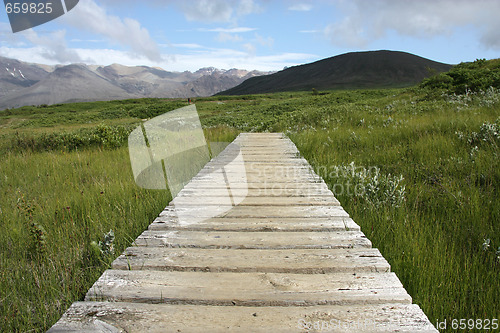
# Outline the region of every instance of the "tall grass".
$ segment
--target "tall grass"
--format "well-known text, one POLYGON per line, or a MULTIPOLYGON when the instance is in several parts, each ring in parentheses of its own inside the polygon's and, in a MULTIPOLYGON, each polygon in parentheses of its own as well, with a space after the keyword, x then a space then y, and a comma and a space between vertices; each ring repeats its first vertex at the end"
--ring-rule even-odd
POLYGON ((100 241, 111 228, 116 234, 114 245, 118 254, 140 234, 169 201, 166 192, 142 190, 135 185, 132 178, 127 148, 103 151, 98 149, 75 152, 58 152, 7 154, 0 161, 0 190, 2 194, 0 201, 0 275, 0 331, 22 331, 47 329, 73 301, 80 299, 104 270, 111 259, 93 252, 91 243, 100 241), (43 244, 33 234, 33 222, 45 231, 43 244))
POLYGON ((314 129, 290 134, 300 151, 320 173, 336 194, 344 207, 361 226, 362 230, 387 259, 416 303, 420 305, 434 324, 438 321, 466 318, 483 319, 499 318, 498 294, 500 266, 500 224, 500 203, 498 189, 500 178, 498 139, 480 141, 479 146, 471 145, 469 140, 461 139, 457 132, 464 131, 471 137, 478 137, 482 128, 493 123, 500 129, 499 104, 492 108, 474 106, 461 110, 442 102, 433 102, 435 108, 422 113, 418 110, 430 102, 421 102, 394 110, 391 121, 387 122, 383 113, 377 117, 352 109, 351 120, 363 116, 364 121, 356 127, 356 121, 343 121, 320 131, 314 129), (403 176, 405 187, 405 201, 400 205, 372 206, 361 197, 342 191, 354 178, 336 172, 326 173, 336 165, 344 165, 352 162, 367 168, 379 167, 382 173, 403 176), (490 239, 490 247, 482 246, 486 239, 490 239))
POLYGON ((443 91, 431 92, 425 89, 412 88, 402 90, 347 91, 322 94, 293 93, 283 100, 276 95, 258 95, 254 100, 236 101, 224 100, 222 104, 206 103, 198 108, 213 116, 206 118, 206 123, 223 123, 245 131, 283 131, 289 135, 301 152, 323 178, 375 246, 380 249, 416 303, 420 305, 432 322, 457 319, 497 319, 500 312, 498 299, 500 264, 500 208, 499 188, 500 178, 499 150, 500 122, 500 91, 495 89, 462 95, 450 94, 443 91), (374 200, 377 196, 356 193, 354 186, 360 183, 365 191, 378 186, 379 196, 393 185, 400 178, 399 190, 404 186, 404 200, 374 200), (354 170, 366 174, 363 180, 344 171, 354 164, 354 170), (378 174, 372 170, 379 170, 377 181, 368 177, 378 174))
MULTIPOLYGON (((67 124, 59 124, 65 118, 58 113, 54 119, 47 116, 46 122, 54 125, 41 128, 35 123, 25 124, 24 128, 18 128, 18 117, 32 116, 38 118, 37 114, 49 110, 70 107, 57 105, 52 107, 30 108, 9 111, 5 116, 14 120, 3 130, 0 145, 2 156, 0 163, 0 260, 0 331, 46 331, 74 301, 81 300, 87 291, 115 257, 121 253, 152 221, 171 200, 169 192, 140 189, 134 182, 126 143, 129 132, 140 119, 128 119, 125 126, 114 118, 106 123, 99 119, 96 123, 68 128, 67 124), (114 239, 109 237, 110 229, 114 234, 114 239)), ((238 130, 222 126, 205 129, 206 140, 214 142, 231 142, 237 136, 238 130)), ((160 101, 150 109, 166 112, 170 111, 171 104, 160 101)), ((86 103, 70 105, 84 112, 95 113, 86 103)), ((145 103, 132 100, 131 104, 137 109, 145 103)), ((102 107, 102 103, 96 103, 96 108, 102 107)))
MULTIPOLYGON (((464 96, 431 92, 425 89, 413 88, 400 90, 337 91, 317 93, 301 92, 248 96, 221 96, 197 99, 197 106, 208 142, 231 142, 240 131, 284 131, 332 189, 342 204, 386 258, 416 303, 421 306, 432 322, 466 318, 497 318, 500 311, 498 300, 500 260, 500 224, 498 137, 500 102, 498 90, 464 96), (357 184, 361 192, 345 191, 357 184), (350 170, 361 173, 354 176, 350 170)), ((43 331, 50 327, 73 301, 80 299, 113 258, 144 230, 170 200, 166 192, 141 190, 134 183, 124 136, 112 134, 118 126, 125 128, 144 119, 169 111, 183 103, 177 100, 146 100, 73 104, 45 107, 28 107, 0 112, 0 263, 0 331, 43 331), (17 136, 34 144, 13 149, 17 136), (82 139, 76 147, 67 146, 64 140, 76 136, 82 139), (85 133, 102 133, 100 139, 88 140, 85 133), (110 253, 110 229, 114 232, 114 254, 110 253), (116 144, 105 145, 109 137, 116 139, 116 144), (47 138, 43 145, 39 138, 47 138)))

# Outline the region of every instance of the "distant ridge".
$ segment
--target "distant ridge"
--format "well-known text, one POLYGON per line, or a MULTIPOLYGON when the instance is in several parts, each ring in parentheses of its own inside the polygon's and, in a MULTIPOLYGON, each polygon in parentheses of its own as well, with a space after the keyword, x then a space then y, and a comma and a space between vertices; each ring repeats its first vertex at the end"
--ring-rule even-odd
POLYGON ((130 94, 109 82, 93 72, 85 66, 75 64, 57 68, 38 82, 33 85, 17 91, 0 99, 0 108, 13 107, 19 107, 27 105, 31 105, 54 104, 64 102, 76 102, 136 98, 140 96, 130 94))
POLYGON ((410 86, 420 82, 425 78, 433 74, 450 70, 452 65, 437 62, 405 52, 382 50, 378 51, 356 52, 343 54, 304 65, 291 67, 273 74, 250 78, 234 88, 218 93, 218 95, 236 95, 279 92, 288 91, 302 91, 314 89, 328 90, 333 89, 377 88, 410 86))
POLYGON ((37 105, 76 102, 150 97, 157 98, 180 98, 210 96, 218 92, 226 90, 239 84, 248 78, 268 73, 238 69, 231 69, 227 70, 210 67, 202 68, 195 72, 170 72, 157 67, 139 66, 126 66, 118 64, 114 64, 107 66, 76 64, 51 66, 28 63, 0 56, 0 110, 28 105, 37 105))

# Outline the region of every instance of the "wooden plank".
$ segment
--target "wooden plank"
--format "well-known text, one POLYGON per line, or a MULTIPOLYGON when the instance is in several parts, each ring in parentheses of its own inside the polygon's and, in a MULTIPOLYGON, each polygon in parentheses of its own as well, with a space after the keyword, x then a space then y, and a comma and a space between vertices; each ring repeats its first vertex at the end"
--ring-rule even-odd
MULTIPOLYGON (((293 188, 259 189, 252 188, 248 189, 240 188, 230 188, 231 194, 235 196, 258 197, 264 196, 265 197, 309 197, 332 196, 332 192, 326 189, 293 188)), ((219 186, 221 187, 207 189, 203 187, 187 189, 185 188, 178 193, 177 197, 190 197, 194 198, 210 196, 209 197, 227 196, 229 192, 227 187, 219 186)))
POLYGON ((272 155, 276 154, 280 155, 285 154, 289 154, 295 156, 299 154, 298 149, 293 145, 288 144, 284 142, 277 142, 271 145, 262 146, 262 143, 253 143, 249 144, 241 142, 240 143, 236 142, 227 146, 221 154, 233 156, 239 153, 244 154, 258 154, 263 155, 269 153, 268 155, 272 155))
POLYGON ((302 179, 311 179, 314 181, 321 179, 311 170, 307 169, 295 169, 289 170, 285 167, 267 168, 245 168, 238 166, 230 167, 206 169, 201 171, 197 174, 197 178, 216 174, 217 175, 223 172, 229 177, 242 176, 249 177, 247 178, 265 177, 264 179, 258 178, 258 180, 262 181, 270 177, 285 178, 293 178, 298 177, 302 179))
POLYGON ((262 206, 257 209, 251 206, 224 206, 203 206, 177 207, 167 206, 160 214, 160 216, 178 217, 179 216, 192 216, 200 219, 216 217, 238 218, 259 217, 265 218, 268 217, 281 217, 285 218, 292 217, 306 218, 329 217, 349 217, 346 211, 340 206, 276 206, 272 207, 266 206, 262 206))
POLYGON ((239 196, 235 195, 231 192, 227 192, 227 196, 213 197, 203 197, 197 198, 196 196, 192 197, 177 197, 169 204, 176 207, 210 205, 231 205, 231 203, 238 202, 238 206, 287 206, 291 205, 300 206, 340 206, 340 204, 336 198, 332 196, 288 197, 276 197, 278 196, 271 197, 265 196, 253 197, 239 196))
POLYGON ((321 179, 317 177, 308 176, 300 177, 279 177, 267 176, 265 177, 257 175, 242 175, 228 174, 224 175, 221 171, 220 173, 213 173, 199 177, 194 177, 191 181, 191 183, 196 184, 207 182, 212 183, 215 181, 219 182, 223 185, 231 185, 235 183, 286 183, 322 183, 321 179), (227 180, 223 179, 226 178, 227 180))
POLYGON ((401 303, 411 304, 411 298, 403 287, 394 273, 361 273, 357 274, 345 273, 323 274, 240 273, 222 272, 218 273, 196 272, 140 271, 107 270, 92 287, 87 294, 85 300, 151 303, 156 304, 160 303, 179 304, 258 306, 293 306, 401 303))
POLYGON ((146 230, 135 240, 134 245, 139 246, 156 246, 182 248, 213 248, 218 249, 222 248, 243 249, 297 249, 301 248, 318 249, 323 249, 371 247, 371 243, 362 232, 356 231, 322 232, 230 232, 178 231, 150 230, 146 230))
POLYGON ((224 152, 217 157, 208 162, 206 166, 210 167, 227 165, 229 162, 233 165, 238 166, 244 166, 247 168, 255 167, 272 166, 281 167, 285 166, 290 167, 297 167, 312 168, 305 159, 296 153, 291 152, 284 155, 272 154, 273 158, 268 154, 260 155, 234 152, 230 154, 224 154, 224 152), (260 161, 253 161, 249 157, 253 157, 263 159, 260 161))
MULTIPOLYGON (((271 157, 267 155, 254 155, 244 156, 243 159, 245 163, 253 163, 257 162, 261 163, 265 162, 286 164, 294 164, 304 162, 301 158, 297 157, 293 158, 291 154, 290 155, 276 156, 271 157)), ((224 158, 217 159, 218 163, 222 162, 226 165, 234 160, 233 156, 228 158, 224 157, 224 158)))
POLYGON ((201 220, 197 218, 190 219, 188 216, 182 219, 183 223, 179 223, 179 219, 174 217, 160 216, 153 221, 148 228, 150 230, 175 230, 208 231, 225 231, 254 232, 258 231, 277 232, 287 231, 292 232, 310 232, 314 231, 318 232, 341 231, 349 230, 352 231, 359 231, 360 227, 350 218, 336 217, 338 218, 213 218, 201 220))
POLYGON ((327 305, 304 307, 249 307, 186 305, 97 302, 75 302, 57 324, 50 329, 47 333, 74 332, 117 332, 140 333, 188 332, 199 333, 213 332, 262 333, 272 332, 279 333, 320 331, 349 333, 356 332, 438 332, 427 319, 418 305, 410 304, 354 305, 344 306, 327 305))
POLYGON ((265 167, 260 167, 258 168, 251 165, 253 164, 244 165, 239 165, 219 166, 216 168, 206 169, 202 169, 193 180, 219 174, 223 172, 227 175, 234 177, 239 176, 253 177, 260 181, 265 181, 268 177, 287 178, 294 178, 296 177, 306 179, 316 180, 321 179, 319 176, 314 173, 312 169, 300 168, 292 168, 285 166, 274 165, 265 167))
MULTIPOLYGON (((271 162, 253 163, 249 164, 236 161, 233 161, 234 165, 243 169, 250 171, 255 170, 271 169, 280 170, 302 170, 306 171, 313 170, 309 164, 305 163, 269 163, 271 162)), ((212 169, 218 169, 227 165, 222 163, 218 163, 218 158, 209 162, 200 172, 204 173, 211 172, 212 169)))
POLYGON ((244 250, 230 249, 232 250, 188 248, 181 249, 149 247, 129 247, 112 264, 112 269, 131 270, 191 271, 216 272, 251 272, 284 273, 317 274, 333 273, 390 272, 390 266, 377 249, 368 248, 362 249, 342 249, 324 250, 298 249, 276 250, 262 250, 248 249, 244 250))
POLYGON ((302 182, 295 182, 281 183, 275 181, 266 183, 254 182, 240 183, 222 184, 213 182, 193 183, 188 183, 183 190, 194 190, 207 189, 225 189, 229 188, 232 190, 238 189, 247 190, 267 190, 267 192, 281 193, 285 193, 292 190, 298 190, 312 192, 317 190, 325 192, 330 191, 328 187, 325 183, 317 182, 318 183, 302 182))

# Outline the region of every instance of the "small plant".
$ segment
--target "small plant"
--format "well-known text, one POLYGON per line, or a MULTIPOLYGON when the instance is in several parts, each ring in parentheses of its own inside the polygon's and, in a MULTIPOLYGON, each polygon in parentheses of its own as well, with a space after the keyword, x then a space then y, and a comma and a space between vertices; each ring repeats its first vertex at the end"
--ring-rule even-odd
POLYGON ((114 254, 114 246, 113 244, 115 237, 113 230, 111 230, 106 234, 104 235, 104 239, 103 241, 99 241, 98 246, 100 250, 101 253, 106 257, 108 257, 114 254))
POLYGON ((484 251, 488 251, 488 250, 490 247, 491 240, 489 239, 484 239, 482 246, 482 250, 484 251))
POLYGON ((390 117, 386 119, 383 124, 383 127, 387 127, 394 123, 394 119, 393 118, 389 116, 390 117))
POLYGON ((28 255, 33 259, 39 259, 43 258, 46 254, 46 248, 47 244, 46 237, 46 232, 43 226, 34 220, 35 204, 28 202, 25 198, 23 193, 19 190, 19 197, 17 201, 17 207, 27 220, 28 225, 28 229, 30 237, 30 241, 28 247, 28 255))
POLYGON ((467 142, 470 145, 477 151, 481 145, 488 145, 492 147, 498 148, 500 141, 500 116, 494 123, 484 122, 480 127, 478 132, 473 131, 469 134, 464 133, 460 131, 455 132, 459 140, 467 142))
POLYGON ((46 232, 43 226, 34 221, 31 221, 29 227, 31 238, 32 247, 30 252, 35 254, 40 257, 43 257, 46 253, 46 232))
POLYGON ((484 239, 482 244, 481 246, 482 250, 485 254, 485 259, 484 257, 485 260, 491 255, 487 253, 494 251, 495 251, 494 255, 495 255, 495 261, 496 263, 500 263, 500 246, 498 247, 496 251, 493 249, 492 248, 492 244, 491 239, 487 238, 489 239, 484 239))
POLYGON ((86 267, 97 267, 101 265, 107 265, 114 254, 114 241, 115 237, 114 233, 111 229, 107 234, 104 235, 104 239, 97 242, 96 241, 92 241, 86 245, 83 254, 83 265, 86 267))
POLYGON ((480 102, 479 102, 481 106, 490 107, 492 107, 500 103, 500 89, 495 88, 490 86, 486 91, 481 90, 479 93, 480 97, 480 102))
POLYGON ((389 174, 383 174, 378 167, 367 168, 360 166, 356 166, 353 161, 348 165, 333 166, 333 170, 330 174, 331 179, 336 177, 337 185, 331 186, 334 192, 343 192, 338 194, 344 194, 362 200, 371 205, 376 207, 385 206, 398 207, 404 202, 406 189, 403 183, 404 179, 402 175, 396 176, 389 174))

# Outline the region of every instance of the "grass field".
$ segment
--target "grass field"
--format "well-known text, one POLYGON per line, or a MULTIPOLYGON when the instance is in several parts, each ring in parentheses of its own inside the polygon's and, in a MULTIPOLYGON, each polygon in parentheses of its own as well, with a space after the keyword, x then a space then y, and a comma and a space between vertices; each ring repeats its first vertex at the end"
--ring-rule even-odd
MULTIPOLYGON (((196 103, 208 141, 231 141, 241 131, 276 131, 285 133, 295 142, 301 153, 324 179, 366 235, 388 260, 407 290, 433 322, 456 319, 491 319, 499 317, 500 229, 500 203, 499 196, 500 92, 492 88, 488 92, 457 95, 416 87, 404 89, 283 93, 264 95, 200 98, 196 103)), ((140 189, 134 184, 126 144, 127 134, 142 121, 186 104, 181 100, 144 99, 136 100, 43 106, 0 111, 0 274, 0 331, 46 331, 73 301, 79 300, 115 257, 138 236, 168 203, 170 198, 167 192, 140 189), (113 249, 104 237, 111 229, 114 233, 113 249)))

